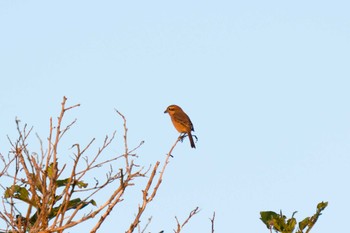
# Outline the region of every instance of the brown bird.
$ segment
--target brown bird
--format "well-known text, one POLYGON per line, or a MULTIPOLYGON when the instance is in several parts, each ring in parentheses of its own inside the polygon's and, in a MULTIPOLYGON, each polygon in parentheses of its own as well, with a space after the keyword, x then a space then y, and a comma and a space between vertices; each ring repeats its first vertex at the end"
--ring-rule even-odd
POLYGON ((192 131, 194 131, 193 125, 189 117, 188 116, 179 106, 175 105, 171 105, 167 107, 167 109, 163 112, 169 114, 171 118, 173 124, 176 130, 181 133, 186 134, 188 135, 190 142, 192 148, 196 148, 193 139, 191 132, 192 131))

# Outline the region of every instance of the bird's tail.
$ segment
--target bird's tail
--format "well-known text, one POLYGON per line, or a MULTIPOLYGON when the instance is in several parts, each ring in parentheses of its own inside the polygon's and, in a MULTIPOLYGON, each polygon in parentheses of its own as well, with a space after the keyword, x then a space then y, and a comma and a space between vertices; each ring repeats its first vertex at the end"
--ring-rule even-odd
POLYGON ((192 148, 196 148, 193 138, 191 132, 188 132, 188 135, 190 142, 192 148))

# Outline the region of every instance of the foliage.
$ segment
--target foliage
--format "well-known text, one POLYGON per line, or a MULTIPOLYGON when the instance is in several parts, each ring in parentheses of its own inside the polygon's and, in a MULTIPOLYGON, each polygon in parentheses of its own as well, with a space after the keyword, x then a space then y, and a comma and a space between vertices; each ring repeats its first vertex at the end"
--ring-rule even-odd
MULTIPOLYGON (((260 211, 261 219, 260 217, 261 220, 266 226, 270 231, 275 230, 276 232, 287 233, 293 233, 297 224, 297 220, 294 218, 295 212, 292 215, 288 220, 286 216, 282 214, 282 211, 278 214, 272 211, 262 211, 261 213, 260 211)), ((321 212, 327 207, 328 203, 329 202, 321 202, 317 205, 317 208, 316 212, 313 216, 304 218, 303 220, 298 223, 298 228, 296 232, 297 233, 308 233, 313 227, 322 213, 321 212)))
MULTIPOLYGON (((7 157, 0 154, 0 161, 2 165, 0 171, 0 187, 3 191, 2 204, 0 215, 1 226, 6 225, 6 229, 0 229, 0 233, 50 233, 54 232, 61 233, 90 219, 97 219, 90 233, 96 233, 117 204, 122 203, 126 189, 142 182, 135 182, 140 179, 146 179, 140 194, 140 204, 135 209, 136 214, 130 221, 130 225, 124 232, 131 233, 136 230, 140 233, 144 232, 151 221, 152 217, 148 218, 148 222, 141 231, 140 222, 143 214, 149 203, 153 201, 162 182, 164 173, 166 169, 173 150, 182 137, 178 138, 167 154, 163 163, 157 161, 147 169, 143 166, 138 165, 136 151, 144 142, 129 150, 127 135, 128 131, 125 118, 120 112, 116 111, 123 120, 124 132, 124 152, 120 155, 109 155, 107 160, 103 160, 101 155, 106 152, 106 148, 110 146, 115 137, 116 132, 109 136, 107 135, 97 151, 93 153, 90 147, 96 140, 92 139, 87 145, 83 146, 73 141, 73 162, 63 164, 59 163, 61 140, 70 128, 75 124, 76 120, 64 126, 63 121, 66 112, 79 106, 78 104, 66 108, 66 97, 64 97, 61 106, 61 110, 56 123, 50 117, 49 133, 46 144, 37 136, 40 147, 40 153, 31 152, 28 141, 31 134, 32 128, 28 129, 26 123, 23 127, 17 119, 16 123, 18 136, 15 140, 8 138, 12 148, 7 157), (102 181, 95 179, 93 184, 86 181, 88 176, 97 171, 104 171, 106 178, 102 181), (107 196, 103 203, 98 203, 94 198, 96 194, 104 192, 107 196), (122 166, 116 166, 116 160, 123 161, 122 166), (113 187, 111 192, 105 193, 106 187, 113 187), (91 206, 94 210, 85 210, 87 206, 91 206), (4 178, 11 182, 3 182, 4 178)), ((294 212, 291 218, 287 219, 282 213, 278 214, 272 211, 263 211, 260 218, 270 231, 274 230, 283 233, 293 233, 297 225, 294 212)), ((294 233, 309 233, 328 203, 323 201, 317 205, 317 212, 312 216, 304 219, 298 223, 298 230, 294 233)), ((176 226, 175 233, 180 233, 189 220, 200 211, 197 206, 182 223, 175 216, 176 226)), ((214 227, 215 211, 211 220, 211 232, 214 233, 214 227)))

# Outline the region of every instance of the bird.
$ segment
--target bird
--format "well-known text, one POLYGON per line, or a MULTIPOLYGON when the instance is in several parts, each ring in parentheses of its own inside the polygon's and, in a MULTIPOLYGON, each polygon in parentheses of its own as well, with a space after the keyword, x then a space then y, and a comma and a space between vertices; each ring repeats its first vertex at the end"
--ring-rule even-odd
POLYGON ((190 119, 186 113, 182 110, 182 108, 176 105, 171 105, 167 107, 167 109, 163 112, 169 114, 173 124, 176 130, 180 133, 187 134, 189 138, 190 142, 191 148, 196 148, 191 132, 191 131, 195 131, 192 123, 190 119))

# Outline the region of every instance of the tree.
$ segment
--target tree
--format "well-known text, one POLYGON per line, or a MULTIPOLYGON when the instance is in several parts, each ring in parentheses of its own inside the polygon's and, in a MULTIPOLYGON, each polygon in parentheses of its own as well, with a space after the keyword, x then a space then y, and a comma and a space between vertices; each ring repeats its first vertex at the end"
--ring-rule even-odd
MULTIPOLYGON (((81 105, 78 104, 66 107, 67 98, 64 96, 61 106, 61 110, 56 123, 50 117, 49 134, 45 142, 36 134, 40 153, 32 151, 28 142, 32 135, 32 128, 28 128, 27 124, 21 125, 20 121, 16 119, 16 123, 18 136, 14 139, 8 138, 12 148, 7 156, 0 154, 0 160, 3 166, 0 170, 0 186, 3 192, 0 215, 1 226, 5 226, 5 229, 0 229, 0 233, 47 233, 56 232, 61 233, 90 219, 96 219, 95 225, 90 229, 90 233, 96 233, 116 206, 123 201, 125 191, 134 185, 139 184, 138 180, 146 179, 145 185, 142 189, 140 202, 134 218, 130 220, 130 225, 124 232, 131 233, 136 230, 140 233, 145 231, 152 218, 149 218, 147 223, 141 231, 140 220, 149 203, 153 201, 162 182, 164 174, 173 150, 183 137, 179 137, 166 155, 163 163, 158 161, 146 168, 137 164, 136 150, 143 145, 142 141, 135 148, 129 149, 128 140, 128 131, 126 119, 120 112, 116 111, 123 121, 123 130, 124 151, 122 155, 108 156, 108 160, 101 158, 115 138, 116 130, 110 135, 105 136, 104 140, 96 152, 92 152, 93 139, 84 146, 76 142, 72 142, 73 158, 73 163, 62 163, 59 159, 61 142, 65 135, 77 121, 75 120, 64 126, 63 120, 67 112, 81 105), (108 188, 114 187, 104 203, 97 203, 94 199, 97 193, 102 192, 108 188), (104 167, 109 167, 104 180, 96 179, 89 183, 86 178, 97 171, 106 171, 104 167), (116 167, 116 161, 122 161, 122 166, 116 167), (88 205, 94 207, 92 211, 85 210, 88 205)), ((283 233, 293 233, 297 223, 293 215, 289 220, 282 213, 278 214, 272 211, 263 211, 260 218, 270 231, 274 230, 283 233)), ((308 233, 312 228, 327 205, 327 202, 322 202, 317 205, 317 210, 315 214, 299 222, 297 233, 308 233)), ((199 207, 195 207, 182 223, 175 217, 176 222, 175 233, 179 233, 192 217, 199 212, 199 207)), ((215 211, 211 220, 211 232, 214 233, 215 211)))
MULTIPOLYGON (((69 129, 75 124, 76 120, 66 125, 62 123, 67 112, 81 105, 78 104, 66 107, 67 98, 64 96, 61 106, 61 110, 56 123, 50 118, 49 136, 45 142, 37 135, 40 146, 40 153, 32 152, 27 141, 32 135, 32 129, 26 125, 22 126, 19 120, 16 120, 18 137, 14 139, 8 138, 12 148, 11 152, 6 156, 0 154, 0 158, 3 165, 0 175, 1 187, 4 191, 2 199, 2 211, 0 211, 0 218, 6 227, 0 231, 8 233, 41 233, 62 232, 87 220, 94 218, 98 219, 90 232, 97 232, 113 210, 122 200, 126 190, 140 179, 147 179, 146 184, 143 188, 139 207, 137 208, 135 218, 130 220, 130 225, 124 232, 131 233, 137 229, 141 232, 139 224, 142 216, 149 203, 153 201, 162 182, 163 176, 174 148, 181 139, 177 139, 167 154, 163 163, 158 161, 147 169, 137 164, 136 150, 144 143, 142 142, 134 148, 129 149, 128 142, 128 131, 126 119, 120 112, 116 111, 123 120, 124 132, 124 153, 105 160, 101 159, 102 155, 111 144, 115 137, 116 132, 105 137, 103 143, 95 153, 91 153, 91 145, 95 142, 94 138, 85 146, 73 141, 72 149, 74 153, 73 162, 62 164, 59 159, 60 154, 59 150, 61 141, 69 129), (102 167, 109 167, 105 180, 94 180, 94 184, 87 182, 85 178, 96 170, 105 171, 102 167), (94 198, 96 194, 113 185, 115 188, 104 203, 98 205, 94 198), (123 166, 119 167, 115 166, 117 160, 123 160, 123 166), (94 211, 85 211, 85 206, 94 206, 94 211), (7 187, 3 186, 4 183, 10 183, 7 187), (87 153, 95 155, 87 157, 87 153)), ((192 211, 187 219, 181 224, 176 217, 177 225, 175 232, 179 232, 198 211, 198 207, 192 211)))

